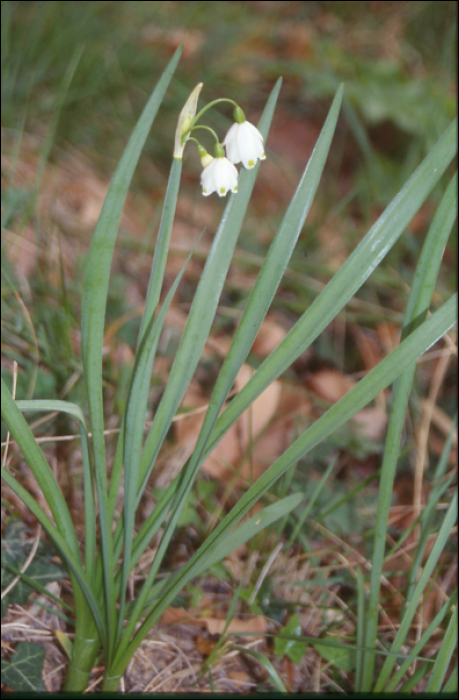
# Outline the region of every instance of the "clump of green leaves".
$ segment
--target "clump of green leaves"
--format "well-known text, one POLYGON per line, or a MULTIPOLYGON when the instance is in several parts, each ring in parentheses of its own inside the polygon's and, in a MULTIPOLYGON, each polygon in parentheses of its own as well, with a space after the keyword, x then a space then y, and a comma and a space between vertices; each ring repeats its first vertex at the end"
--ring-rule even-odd
MULTIPOLYGON (((456 297, 451 297, 427 318, 444 245, 455 217, 455 178, 447 187, 418 266, 405 317, 402 342, 339 401, 299 435, 289 448, 253 483, 182 568, 161 575, 161 567, 200 468, 207 456, 252 402, 304 352, 360 288, 400 236, 454 157, 457 137, 453 123, 354 250, 346 262, 230 403, 225 404, 241 365, 245 362, 292 254, 319 185, 339 115, 344 87, 338 89, 317 143, 263 263, 218 376, 194 451, 138 530, 135 520, 139 503, 160 450, 195 371, 208 338, 260 165, 240 173, 237 194, 230 196, 200 278, 169 378, 149 431, 143 439, 152 369, 165 316, 185 270, 186 263, 159 306, 181 175, 182 159, 173 158, 127 399, 113 465, 107 464, 104 430, 103 357, 104 326, 111 266, 121 214, 135 168, 179 59, 180 49, 167 66, 139 119, 113 177, 94 235, 88 257, 83 291, 81 333, 88 411, 69 401, 44 400, 16 401, 2 380, 2 417, 18 444, 50 509, 51 518, 7 467, 2 468, 2 478, 40 522, 68 570, 74 592, 75 632, 65 689, 75 691, 85 689, 98 656, 102 651, 105 670, 102 690, 115 691, 130 659, 150 630, 184 586, 276 520, 282 519, 305 502, 301 491, 276 499, 249 518, 251 509, 298 460, 331 435, 396 379, 399 398, 382 470, 377 533, 372 571, 368 626, 356 631, 357 648, 370 656, 357 662, 357 689, 383 688, 388 681, 393 667, 388 661, 377 679, 370 673, 376 657, 376 623, 379 606, 379 583, 393 478, 403 419, 416 360, 451 328, 455 321, 456 297), (82 547, 64 497, 23 413, 57 410, 79 424, 83 465, 85 539, 82 547), (159 532, 161 536, 153 561, 133 600, 128 599, 129 579, 139 559, 159 532), (123 513, 117 518, 118 492, 123 491, 123 513)), ((444 518, 424 572, 414 590, 417 603, 453 528, 453 500, 444 518)), ((257 128, 266 142, 280 87, 280 80, 273 89, 257 128)), ((395 659, 405 638, 401 633, 394 641, 391 659, 395 659)), ((408 604, 404 635, 415 610, 408 604)), ((436 688, 445 679, 438 670, 436 688)))

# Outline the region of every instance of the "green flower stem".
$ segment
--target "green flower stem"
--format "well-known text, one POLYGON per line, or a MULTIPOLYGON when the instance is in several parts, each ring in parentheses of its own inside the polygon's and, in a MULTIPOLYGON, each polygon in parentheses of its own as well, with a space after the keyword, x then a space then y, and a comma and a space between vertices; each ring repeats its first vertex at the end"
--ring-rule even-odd
POLYGON ((229 98, 220 98, 209 103, 198 112, 192 121, 190 127, 190 131, 206 111, 207 111, 216 104, 220 103, 225 102, 232 104, 236 108, 240 109, 238 104, 233 100, 229 98))
POLYGON ((191 140, 191 137, 187 136, 192 131, 199 130, 197 129, 209 131, 213 136, 215 140, 216 144, 219 144, 219 140, 218 136, 214 130, 210 127, 206 125, 195 125, 197 126, 192 126, 184 135, 182 138, 183 141, 191 140))

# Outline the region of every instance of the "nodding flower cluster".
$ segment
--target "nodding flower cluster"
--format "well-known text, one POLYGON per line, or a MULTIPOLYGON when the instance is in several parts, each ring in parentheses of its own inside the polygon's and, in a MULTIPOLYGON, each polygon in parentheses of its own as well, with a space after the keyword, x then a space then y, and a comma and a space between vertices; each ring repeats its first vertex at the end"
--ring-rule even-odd
POLYGON ((222 198, 228 191, 237 192, 239 172, 235 166, 241 162, 246 169, 252 169, 256 164, 258 159, 262 160, 266 158, 264 151, 263 138, 258 129, 246 120, 243 110, 232 100, 223 98, 211 102, 196 114, 198 97, 203 84, 199 83, 194 89, 181 112, 178 123, 175 140, 174 158, 181 159, 185 145, 189 140, 195 142, 203 168, 201 175, 202 192, 205 197, 215 192, 222 198), (216 133, 209 126, 197 124, 202 115, 211 107, 218 102, 230 102, 234 107, 234 116, 235 122, 231 127, 221 144, 216 133), (204 129, 211 132, 215 138, 214 155, 212 157, 191 133, 199 129, 204 129))

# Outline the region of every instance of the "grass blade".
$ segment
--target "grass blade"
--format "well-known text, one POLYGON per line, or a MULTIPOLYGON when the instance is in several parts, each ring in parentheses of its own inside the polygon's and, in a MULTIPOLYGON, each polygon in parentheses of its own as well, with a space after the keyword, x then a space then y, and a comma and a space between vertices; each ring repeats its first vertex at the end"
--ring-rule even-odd
POLYGON ((449 679, 445 682, 442 693, 449 693, 457 695, 458 691, 458 664, 456 664, 451 673, 449 679))
POLYGON ((457 605, 457 590, 445 603, 424 632, 419 640, 413 648, 409 657, 405 659, 396 673, 391 678, 387 686, 387 693, 393 693, 398 686, 408 669, 412 663, 412 658, 420 654, 425 645, 428 641, 437 631, 443 620, 453 607, 457 605))
MULTIPOLYGON (((375 649, 380 602, 379 597, 381 576, 384 562, 389 512, 393 490, 394 477, 398 461, 403 428, 415 370, 414 362, 406 371, 394 387, 391 411, 381 472, 372 563, 369 603, 366 613, 366 626, 365 646, 371 650, 375 649)), ((404 319, 402 338, 425 318, 430 304, 444 249, 457 213, 456 195, 457 174, 452 180, 444 195, 428 232, 418 263, 404 319)), ((367 692, 372 688, 375 658, 375 651, 366 653, 363 666, 362 691, 367 692)))
POLYGON ((410 628, 411 623, 416 613, 423 592, 428 583, 440 556, 445 548, 446 543, 457 520, 457 490, 444 517, 444 519, 441 527, 427 561, 422 572, 416 587, 405 611, 398 630, 390 650, 394 656, 387 657, 379 676, 374 686, 374 692, 382 692, 388 681, 393 668, 397 661, 396 655, 400 650, 405 641, 410 628))
POLYGON ((253 657, 256 660, 264 667, 268 674, 269 678, 278 692, 282 693, 286 693, 288 692, 275 668, 267 657, 263 654, 253 649, 247 648, 236 645, 231 648, 238 650, 243 653, 253 657))

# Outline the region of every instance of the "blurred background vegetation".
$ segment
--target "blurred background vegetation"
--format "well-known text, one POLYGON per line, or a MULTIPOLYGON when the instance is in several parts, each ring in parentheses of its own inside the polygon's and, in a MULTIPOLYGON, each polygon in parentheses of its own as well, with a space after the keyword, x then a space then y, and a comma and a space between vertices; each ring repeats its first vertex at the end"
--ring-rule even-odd
POLYGON ((2 2, 2 126, 41 133, 54 116, 70 62, 81 56, 64 100, 56 134, 56 146, 66 143, 99 157, 101 165, 109 174, 147 96, 171 54, 179 44, 184 43, 183 60, 160 118, 164 139, 151 139, 148 155, 167 170, 170 153, 170 123, 195 83, 204 81, 203 99, 208 100, 227 94, 240 101, 250 114, 260 110, 273 83, 281 75, 285 79, 280 108, 289 116, 302 121, 319 120, 340 82, 346 83, 346 124, 359 144, 353 155, 364 161, 373 149, 400 164, 409 156, 414 163, 439 137, 455 113, 457 23, 455 2, 206 2, 2 2))

